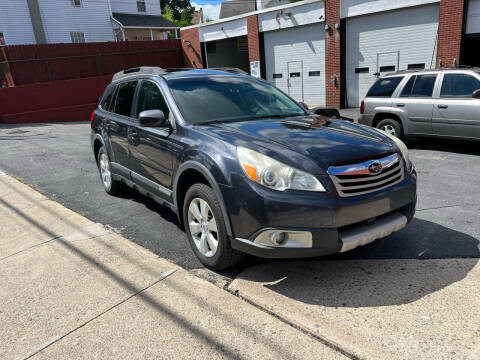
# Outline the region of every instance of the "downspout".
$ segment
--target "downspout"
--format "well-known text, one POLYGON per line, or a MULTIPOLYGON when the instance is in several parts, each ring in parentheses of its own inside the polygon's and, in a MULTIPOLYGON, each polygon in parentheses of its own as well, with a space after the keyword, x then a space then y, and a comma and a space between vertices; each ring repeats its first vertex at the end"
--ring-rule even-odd
MULTIPOLYGON (((123 24, 121 23, 111 15, 110 18, 111 20, 115 22, 120 26, 120 30, 122 33, 122 40, 125 41, 125 35, 123 27, 123 24)), ((115 32, 115 29, 114 32, 115 39, 117 42, 117 36, 118 32, 115 32)))
MULTIPOLYGON (((120 31, 122 31, 122 40, 125 41, 125 36, 123 28, 123 24, 121 23, 113 17, 113 13, 111 5, 111 0, 107 0, 107 3, 110 15, 110 20, 116 22, 120 27, 120 31)), ((117 41, 117 34, 118 34, 112 26, 113 33, 114 35, 115 41, 117 41)))

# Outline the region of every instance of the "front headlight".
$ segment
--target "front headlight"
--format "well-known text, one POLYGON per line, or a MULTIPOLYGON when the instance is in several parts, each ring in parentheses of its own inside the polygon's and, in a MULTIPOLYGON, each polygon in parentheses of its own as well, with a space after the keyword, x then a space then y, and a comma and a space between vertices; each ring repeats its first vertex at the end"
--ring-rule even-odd
POLYGON ((386 136, 394 142, 400 150, 403 158, 404 158, 409 172, 412 170, 413 166, 409 158, 409 151, 407 147, 404 142, 397 137, 393 135, 383 131, 384 130, 376 129, 381 133, 386 136))
POLYGON ((325 192, 325 189, 318 179, 312 175, 303 171, 293 168, 258 152, 242 147, 237 147, 237 156, 242 168, 247 176, 249 178, 255 182, 269 188, 280 191, 284 191, 288 189, 299 190, 325 192))

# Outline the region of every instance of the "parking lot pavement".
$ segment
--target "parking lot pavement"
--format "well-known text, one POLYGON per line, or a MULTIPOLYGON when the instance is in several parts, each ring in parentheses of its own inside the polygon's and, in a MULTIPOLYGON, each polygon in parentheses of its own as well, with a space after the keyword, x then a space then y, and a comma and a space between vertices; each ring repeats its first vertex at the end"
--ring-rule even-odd
MULTIPOLYGON (((131 191, 122 197, 110 197, 103 191, 93 157, 89 141, 90 123, 67 123, 12 126, 0 125, 0 168, 32 185, 46 195, 88 218, 119 230, 126 237, 159 255, 187 268, 201 267, 187 243, 183 230, 172 212, 135 192, 131 191)), ((386 238, 344 254, 316 259, 312 261, 354 259, 427 259, 450 258, 478 258, 480 254, 479 244, 480 230, 478 219, 480 204, 475 197, 478 192, 478 175, 480 171, 480 149, 477 143, 419 140, 408 143, 419 175, 417 216, 408 227, 386 238)), ((226 275, 233 275, 248 266, 263 263, 277 263, 277 261, 249 258, 241 267, 226 275)))

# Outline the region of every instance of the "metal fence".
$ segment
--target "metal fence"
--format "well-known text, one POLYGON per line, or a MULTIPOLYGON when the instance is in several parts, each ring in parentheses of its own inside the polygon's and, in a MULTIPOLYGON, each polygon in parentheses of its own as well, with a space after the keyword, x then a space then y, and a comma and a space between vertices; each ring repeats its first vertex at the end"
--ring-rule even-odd
POLYGON ((0 57, 0 80, 7 81, 9 86, 63 80, 109 75, 123 69, 140 66, 183 67, 183 56, 181 44, 181 40, 177 39, 169 40, 143 41, 68 44, 26 45, 1 47, 2 53, 0 57))

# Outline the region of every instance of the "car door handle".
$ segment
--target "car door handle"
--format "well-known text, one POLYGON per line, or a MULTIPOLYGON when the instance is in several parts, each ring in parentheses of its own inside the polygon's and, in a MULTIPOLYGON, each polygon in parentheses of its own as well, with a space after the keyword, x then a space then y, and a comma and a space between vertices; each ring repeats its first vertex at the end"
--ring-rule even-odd
POLYGON ((447 109, 448 107, 448 105, 440 104, 436 106, 440 109, 447 109))
POLYGON ((397 103, 396 106, 399 107, 403 107, 406 105, 403 103, 397 103))

